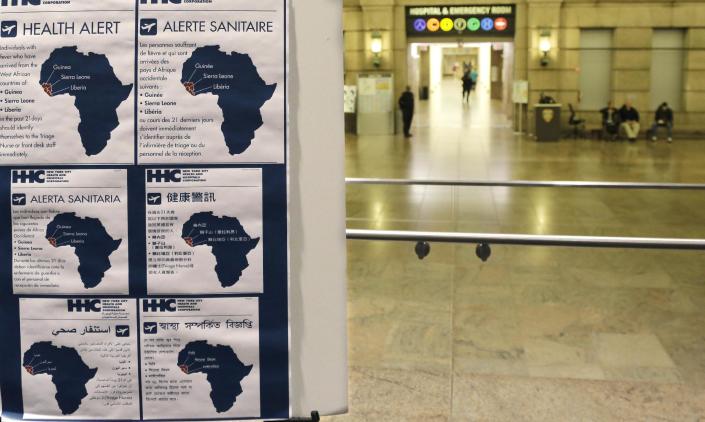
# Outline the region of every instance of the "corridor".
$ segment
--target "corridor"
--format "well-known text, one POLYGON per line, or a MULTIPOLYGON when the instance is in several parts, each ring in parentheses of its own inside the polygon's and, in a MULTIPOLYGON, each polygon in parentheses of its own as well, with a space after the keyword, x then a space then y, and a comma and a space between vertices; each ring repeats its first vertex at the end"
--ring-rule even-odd
MULTIPOLYGON (((419 262, 410 243, 348 241, 350 380, 351 414, 334 421, 595 420, 678 420, 698 420, 705 417, 705 266, 701 252, 678 252, 506 246, 493 246, 493 256, 484 264, 475 257, 473 245, 432 245, 431 256, 419 262)), ((426 179, 638 181, 643 182, 703 182, 705 169, 700 163, 705 147, 701 141, 677 139, 675 143, 607 143, 594 140, 566 140, 556 143, 542 143, 514 134, 500 104, 475 93, 469 107, 460 102, 460 82, 447 79, 428 102, 419 102, 410 141, 400 136, 346 137, 347 176, 426 179)), ((621 190, 559 188, 466 188, 348 185, 347 226, 353 228, 534 234, 557 234, 705 238, 705 193, 697 191, 621 190)))

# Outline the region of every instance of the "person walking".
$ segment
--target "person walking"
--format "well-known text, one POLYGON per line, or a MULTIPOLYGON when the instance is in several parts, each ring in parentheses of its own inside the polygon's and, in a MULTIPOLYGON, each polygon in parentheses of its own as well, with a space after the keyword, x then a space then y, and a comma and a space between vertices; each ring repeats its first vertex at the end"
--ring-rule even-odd
POLYGON ((478 74, 477 70, 474 68, 473 68, 470 73, 470 78, 472 82, 471 85, 471 90, 475 90, 477 83, 479 74, 478 76, 478 74))
POLYGON ((464 103, 469 101, 469 97, 471 92, 473 83, 472 84, 471 73, 469 69, 464 72, 462 79, 463 99, 464 103))
POLYGON ((670 144, 672 141, 672 131, 674 119, 673 118, 673 112, 666 102, 663 102, 658 108, 655 113, 654 123, 651 128, 652 142, 657 141, 658 137, 658 129, 663 127, 666 128, 668 137, 667 139, 670 144))
POLYGON ((640 129, 640 117, 639 113, 632 105, 631 100, 627 100, 619 112, 621 124, 621 127, 630 142, 636 142, 640 129))
POLYGON ((470 92, 472 89, 472 79, 470 79, 470 69, 466 69, 465 72, 460 80, 463 82, 463 101, 467 103, 470 99, 470 92))
POLYGON ((412 137, 410 130, 414 112, 414 96, 411 91, 411 87, 407 86, 405 91, 400 97, 398 101, 399 107, 401 109, 403 122, 403 133, 406 138, 412 137))

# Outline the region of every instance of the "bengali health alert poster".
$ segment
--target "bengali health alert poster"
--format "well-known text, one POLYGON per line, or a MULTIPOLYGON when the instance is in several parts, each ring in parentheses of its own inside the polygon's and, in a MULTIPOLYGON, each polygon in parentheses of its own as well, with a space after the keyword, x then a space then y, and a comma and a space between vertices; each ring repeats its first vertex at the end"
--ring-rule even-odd
POLYGON ((260 391, 258 302, 256 298, 216 298, 212 299, 145 299, 141 301, 141 316, 142 326, 141 345, 143 368, 142 377, 144 412, 145 419, 223 417, 260 417, 260 391))
POLYGON ((224 420, 288 418, 290 410, 289 372, 287 120, 287 0, 0 0, 0 221, 0 305, 0 395, 3 418, 25 420, 224 420))

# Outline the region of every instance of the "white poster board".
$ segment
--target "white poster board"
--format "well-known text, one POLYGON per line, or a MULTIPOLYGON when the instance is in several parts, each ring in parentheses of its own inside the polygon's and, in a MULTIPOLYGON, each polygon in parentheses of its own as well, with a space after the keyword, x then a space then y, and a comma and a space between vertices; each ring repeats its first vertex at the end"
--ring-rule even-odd
POLYGON ((291 5, 290 60, 290 129, 291 139, 290 158, 290 255, 291 365, 292 415, 308 417, 313 409, 325 414, 346 413, 348 400, 347 347, 347 313, 345 214, 345 154, 343 101, 339 75, 343 75, 342 1, 293 1, 291 5))
POLYGON ((355 113, 356 109, 357 97, 357 86, 351 85, 344 85, 344 113, 348 114, 351 113, 355 113))
POLYGON ((515 80, 513 84, 512 99, 513 103, 518 104, 528 104, 528 95, 529 85, 528 81, 524 80, 515 80))
POLYGON ((394 120, 395 112, 394 89, 394 82, 393 75, 389 74, 360 74, 358 77, 358 99, 357 122, 357 132, 361 135, 389 135, 394 133, 395 124, 394 120))
POLYGON ((393 77, 390 75, 360 75, 358 79, 359 104, 358 109, 358 113, 390 113, 393 109, 393 77))

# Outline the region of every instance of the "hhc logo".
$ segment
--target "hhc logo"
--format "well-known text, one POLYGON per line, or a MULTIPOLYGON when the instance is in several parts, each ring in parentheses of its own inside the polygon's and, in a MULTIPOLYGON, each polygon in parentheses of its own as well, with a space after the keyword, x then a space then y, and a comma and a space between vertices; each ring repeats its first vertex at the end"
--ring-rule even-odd
POLYGON ((181 170, 147 170, 147 182, 172 183, 176 183, 181 182, 181 170))
POLYGON ((68 312, 101 312, 101 301, 97 299, 89 299, 85 300, 67 300, 68 308, 68 312))
POLYGON ((36 6, 41 5, 41 0, 0 0, 0 6, 36 6))
POLYGON ((12 173, 12 183, 45 183, 45 170, 14 170, 12 173))
POLYGON ((176 312, 176 299, 150 299, 143 301, 143 312, 176 312))

